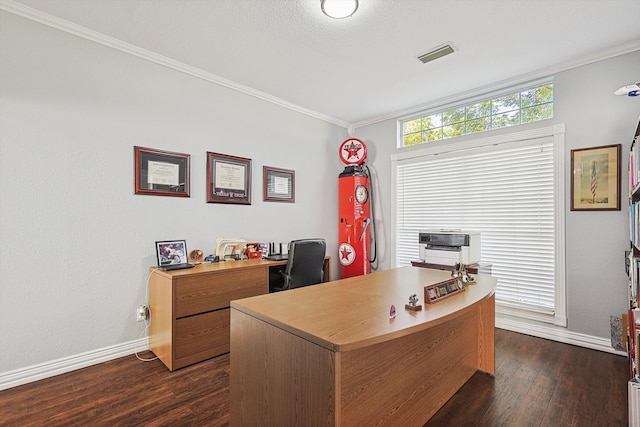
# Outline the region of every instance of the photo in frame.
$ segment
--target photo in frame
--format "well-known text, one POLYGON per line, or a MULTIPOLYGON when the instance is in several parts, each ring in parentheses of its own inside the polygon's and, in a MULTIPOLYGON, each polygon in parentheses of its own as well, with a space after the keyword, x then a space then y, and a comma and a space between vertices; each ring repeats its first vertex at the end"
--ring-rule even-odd
POLYGON ((295 203, 295 171, 284 169, 265 166, 263 168, 263 187, 264 201, 273 201, 295 203))
POLYGON ((207 152, 207 203, 214 203, 243 204, 251 205, 251 159, 221 154, 217 153, 207 152))
POLYGON ((134 146, 134 154, 135 194, 183 197, 190 197, 190 155, 136 146, 134 146))
POLYGON ((571 150, 571 211, 620 210, 621 162, 621 144, 571 150))

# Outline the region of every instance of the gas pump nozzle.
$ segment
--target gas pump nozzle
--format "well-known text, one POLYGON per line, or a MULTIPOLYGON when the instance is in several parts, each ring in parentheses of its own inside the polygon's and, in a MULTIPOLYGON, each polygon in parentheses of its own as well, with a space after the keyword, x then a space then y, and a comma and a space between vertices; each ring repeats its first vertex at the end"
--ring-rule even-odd
POLYGON ((364 227, 360 236, 360 239, 358 240, 362 241, 364 239, 366 231, 370 223, 370 218, 366 218, 364 221, 364 227))

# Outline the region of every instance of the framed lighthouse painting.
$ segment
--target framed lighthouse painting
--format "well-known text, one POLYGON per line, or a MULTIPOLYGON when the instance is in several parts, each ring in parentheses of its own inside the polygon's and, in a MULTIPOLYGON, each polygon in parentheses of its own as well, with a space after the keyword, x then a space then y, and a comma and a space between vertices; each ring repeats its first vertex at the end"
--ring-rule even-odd
POLYGON ((621 160, 621 144, 571 150, 571 211, 620 210, 621 160))

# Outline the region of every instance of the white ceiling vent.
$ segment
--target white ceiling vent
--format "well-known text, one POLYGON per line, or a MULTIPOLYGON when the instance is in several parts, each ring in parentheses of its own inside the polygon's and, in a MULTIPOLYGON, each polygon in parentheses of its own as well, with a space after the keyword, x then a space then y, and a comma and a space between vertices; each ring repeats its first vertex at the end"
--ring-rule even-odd
POLYGON ((454 46, 450 43, 447 43, 436 48, 418 57, 421 62, 426 63, 442 57, 452 53, 456 50, 454 46))

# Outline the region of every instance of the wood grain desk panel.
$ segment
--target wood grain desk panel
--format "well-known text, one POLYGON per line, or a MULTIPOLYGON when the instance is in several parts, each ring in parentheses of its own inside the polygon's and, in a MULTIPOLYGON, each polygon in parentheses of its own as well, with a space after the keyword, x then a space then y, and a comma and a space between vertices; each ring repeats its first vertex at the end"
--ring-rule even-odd
MULTIPOLYGON (((152 268, 149 283, 149 302, 150 314, 149 343, 151 349, 171 371, 224 353, 229 352, 230 320, 230 301, 269 293, 269 269, 273 267, 285 266, 287 261, 272 261, 260 259, 246 260, 199 264, 189 269, 168 271, 152 268)), ((325 259, 325 280, 329 280, 330 256, 325 259)))
POLYGON ((226 269, 216 271, 212 270, 205 274, 195 274, 184 276, 176 282, 175 297, 175 309, 176 317, 182 317, 218 309, 229 307, 231 300, 267 293, 269 288, 265 289, 264 284, 268 282, 268 269, 258 266, 247 266, 242 268, 226 269))
POLYGON ((271 295, 266 295, 233 301, 231 307, 231 420, 234 425, 396 425, 422 425, 478 370, 494 374, 494 297, 495 279, 483 275, 465 292, 414 312, 403 310, 410 294, 422 295, 423 286, 450 278, 448 272, 412 267, 404 267, 271 295), (391 303, 397 307, 396 319, 388 319, 391 303))

